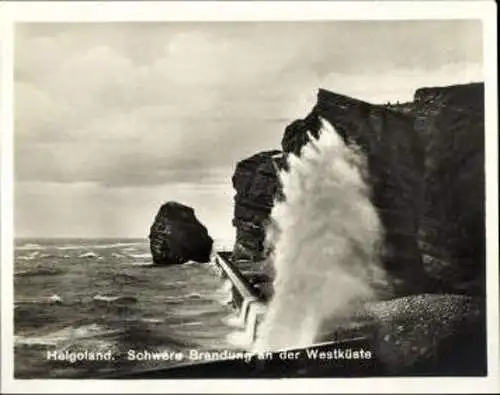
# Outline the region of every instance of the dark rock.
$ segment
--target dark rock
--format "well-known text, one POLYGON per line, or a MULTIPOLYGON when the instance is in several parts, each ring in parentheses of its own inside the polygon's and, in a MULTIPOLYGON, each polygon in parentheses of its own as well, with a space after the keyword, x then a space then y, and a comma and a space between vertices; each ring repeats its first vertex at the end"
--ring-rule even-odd
POLYGON ((236 228, 236 240, 233 252, 233 259, 241 259, 260 260, 266 255, 264 243, 270 213, 274 205, 275 199, 279 199, 281 195, 281 190, 276 169, 282 167, 284 160, 280 150, 263 151, 237 163, 232 180, 233 186, 236 191, 234 202, 234 213, 233 224, 236 228))
POLYGON ((483 299, 451 294, 423 294, 404 297, 392 300, 368 303, 350 318, 344 317, 341 321, 337 318, 325 323, 321 340, 339 340, 357 336, 367 336, 372 338, 375 356, 383 362, 389 374, 400 375, 486 375, 486 348, 485 307, 483 299))
POLYGON ((424 150, 421 140, 413 127, 414 119, 402 113, 390 110, 383 106, 375 105, 320 89, 315 106, 305 119, 297 121, 288 126, 282 140, 282 147, 285 152, 299 154, 303 145, 308 141, 307 131, 317 138, 320 126, 320 117, 328 120, 346 142, 358 146, 366 154, 369 170, 367 179, 372 189, 372 201, 377 208, 385 231, 385 242, 383 260, 388 271, 394 278, 394 285, 398 294, 421 293, 426 287, 426 278, 417 243, 418 222, 423 203, 423 190, 424 150))
POLYGON ((420 222, 419 241, 426 271, 432 278, 437 279, 443 291, 485 295, 485 210, 484 99, 484 83, 434 88, 424 88, 417 90, 414 101, 415 127, 423 139, 426 156, 424 179, 425 183, 424 208, 420 222))
POLYGON ((288 153, 292 153, 300 157, 300 149, 310 140, 305 132, 306 131, 311 131, 317 139, 318 135, 317 132, 321 125, 316 111, 314 110, 305 118, 296 120, 286 127, 281 143, 283 152, 288 153))
POLYGON ((150 248, 154 263, 160 265, 181 264, 188 261, 205 262, 209 262, 213 244, 213 240, 208 234, 206 227, 198 221, 192 208, 176 202, 171 201, 162 205, 151 227, 149 236, 150 242, 150 248))

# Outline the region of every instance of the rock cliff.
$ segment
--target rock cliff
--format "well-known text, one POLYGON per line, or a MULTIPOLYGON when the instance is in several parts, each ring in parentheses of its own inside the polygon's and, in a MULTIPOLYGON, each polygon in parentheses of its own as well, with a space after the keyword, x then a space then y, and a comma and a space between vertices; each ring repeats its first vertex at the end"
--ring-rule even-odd
POLYGON ((385 267, 393 278, 396 295, 416 294, 423 292, 448 292, 478 295, 484 292, 485 252, 484 199, 484 116, 483 83, 417 89, 413 102, 391 105, 376 105, 322 89, 318 92, 316 104, 304 118, 296 120, 286 127, 281 144, 282 151, 265 151, 239 162, 233 177, 233 185, 236 190, 233 224, 236 228, 235 257, 259 260, 267 257, 264 241, 274 199, 282 198, 275 167, 285 167, 287 154, 298 154, 308 140, 307 132, 317 137, 321 117, 329 121, 347 142, 359 146, 368 159, 368 181, 372 188, 372 200, 378 211, 385 230, 385 245, 383 256, 385 267))
POLYGON ((415 128, 423 140, 425 153, 424 196, 424 205, 419 225, 419 244, 426 272, 439 282, 439 287, 444 291, 474 294, 483 294, 485 289, 485 182, 484 125, 484 85, 480 83, 436 88, 423 88, 416 91, 414 103, 415 128))

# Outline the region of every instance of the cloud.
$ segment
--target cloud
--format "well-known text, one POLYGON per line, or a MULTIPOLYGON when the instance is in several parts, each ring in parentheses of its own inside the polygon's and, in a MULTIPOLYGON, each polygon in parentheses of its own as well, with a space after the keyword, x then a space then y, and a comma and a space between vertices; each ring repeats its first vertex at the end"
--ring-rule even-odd
MULTIPOLYGON (((197 205, 212 224, 226 233, 230 222, 232 195, 230 180, 236 162, 259 151, 279 148, 284 129, 288 123, 306 114, 314 104, 317 90, 321 87, 374 102, 410 100, 416 88, 482 79, 481 24, 474 21, 386 22, 344 22, 258 23, 167 23, 17 24, 15 49, 15 177, 21 188, 16 196, 20 209, 41 216, 41 211, 53 213, 54 233, 63 232, 70 219, 96 230, 106 224, 74 216, 70 211, 71 201, 90 212, 102 212, 102 217, 114 226, 103 233, 118 232, 139 221, 141 229, 146 225, 137 215, 124 225, 123 211, 133 210, 135 198, 150 208, 160 194, 164 199, 177 198, 197 205), (64 199, 65 214, 58 214, 59 199, 64 199), (219 216, 229 216, 221 226, 218 221, 219 216)), ((28 215, 22 214, 24 230, 29 226, 28 215)), ((76 233, 86 232, 82 225, 76 233)))
POLYGON ((93 24, 30 24, 19 27, 16 45, 16 89, 15 93, 16 173, 22 180, 45 180, 64 181, 95 180, 110 184, 123 183, 126 172, 132 175, 129 183, 168 181, 163 176, 177 170, 184 172, 210 167, 229 166, 237 160, 258 150, 278 147, 282 132, 287 123, 307 112, 314 102, 317 89, 322 87, 371 101, 408 100, 417 87, 478 79, 481 57, 480 24, 472 22, 376 22, 366 23, 341 22, 337 23, 250 23, 93 24))

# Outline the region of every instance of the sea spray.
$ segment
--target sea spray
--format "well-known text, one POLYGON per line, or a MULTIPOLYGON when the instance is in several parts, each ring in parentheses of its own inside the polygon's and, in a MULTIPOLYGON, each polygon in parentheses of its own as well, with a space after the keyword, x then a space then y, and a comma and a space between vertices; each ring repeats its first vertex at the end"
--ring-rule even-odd
POLYGON ((272 213, 275 247, 272 257, 275 271, 274 294, 254 345, 255 351, 274 350, 292 347, 300 347, 313 344, 324 319, 344 320, 358 303, 376 298, 375 285, 384 281, 384 273, 379 264, 380 247, 383 231, 376 210, 370 199, 370 189, 366 181, 367 172, 365 159, 360 149, 352 145, 347 145, 330 124, 323 120, 318 139, 310 138, 310 142, 302 149, 300 158, 290 154, 288 161, 289 171, 280 173, 285 201, 276 203, 272 213))

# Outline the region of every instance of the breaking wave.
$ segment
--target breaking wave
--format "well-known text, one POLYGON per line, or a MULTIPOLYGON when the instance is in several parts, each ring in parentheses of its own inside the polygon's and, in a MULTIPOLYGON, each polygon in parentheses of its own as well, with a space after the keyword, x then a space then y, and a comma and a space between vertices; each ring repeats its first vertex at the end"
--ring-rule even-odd
POLYGON ((26 277, 43 276, 47 276, 58 275, 63 273, 65 272, 61 269, 50 267, 46 267, 48 268, 40 267, 42 268, 37 268, 30 270, 19 270, 14 273, 15 277, 26 277))
POLYGON ((99 294, 93 297, 93 301, 99 302, 110 303, 114 302, 125 303, 135 303, 139 300, 137 298, 130 296, 111 296, 101 295, 99 294))
POLYGON ((101 338, 118 334, 124 331, 123 329, 108 329, 96 324, 91 324, 78 327, 69 326, 63 329, 41 336, 15 336, 14 341, 14 345, 34 345, 57 346, 62 343, 78 341, 85 339, 101 338))
POLYGON ((83 253, 79 255, 78 254, 78 258, 84 259, 87 258, 99 259, 103 259, 104 258, 92 251, 88 251, 88 252, 83 253))
POLYGON ((147 252, 148 253, 139 253, 137 254, 127 253, 128 256, 136 259, 149 258, 151 258, 151 253, 147 252))
POLYGON ((33 243, 25 243, 27 244, 20 245, 15 247, 16 250, 40 250, 48 248, 39 244, 33 243))
POLYGON ((383 281, 385 274, 379 264, 379 250, 382 234, 382 228, 375 208, 370 199, 370 189, 365 181, 365 158, 357 147, 346 145, 330 124, 323 120, 318 140, 310 135, 310 141, 302 150, 300 158, 290 154, 289 161, 289 171, 280 174, 286 201, 277 203, 271 215, 276 226, 274 237, 276 246, 273 257, 276 274, 274 285, 274 296, 260 328, 254 347, 256 351, 273 350, 292 347, 302 347, 314 343, 324 319, 343 320, 352 310, 356 303, 377 298, 374 285, 383 281))
POLYGON ((50 296, 49 297, 45 296, 34 298, 28 298, 20 299, 15 301, 14 307, 18 307, 24 305, 38 305, 55 304, 59 304, 63 303, 63 300, 58 294, 54 294, 50 296))
POLYGON ((115 242, 117 243, 103 244, 86 244, 85 246, 76 244, 61 245, 56 247, 57 250, 78 250, 83 248, 102 249, 125 247, 141 246, 144 242, 115 242))

